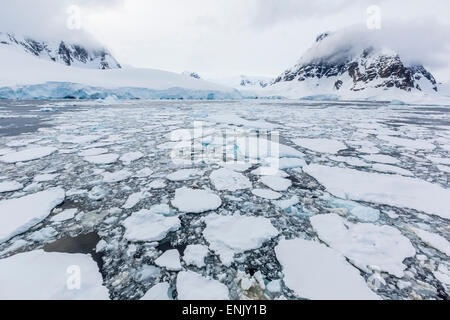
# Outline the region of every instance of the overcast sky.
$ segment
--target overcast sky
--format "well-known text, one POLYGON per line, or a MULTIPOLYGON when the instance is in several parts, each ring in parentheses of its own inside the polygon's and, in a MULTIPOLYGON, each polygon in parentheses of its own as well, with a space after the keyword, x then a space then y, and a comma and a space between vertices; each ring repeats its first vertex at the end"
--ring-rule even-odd
POLYGON ((450 81, 450 20, 447 15, 450 11, 450 2, 446 0, 398 0, 394 1, 360 0, 146 0, 0 0, 0 31, 14 32, 42 38, 76 38, 84 31, 88 32, 110 49, 121 63, 141 67, 155 68, 178 72, 186 70, 195 71, 204 77, 217 78, 243 74, 268 76, 273 77, 295 64, 314 41, 316 36, 325 31, 334 31, 354 25, 366 26, 367 8, 372 5, 378 5, 381 9, 381 31, 401 53, 426 65, 440 81, 450 81), (79 6, 81 14, 80 24, 69 24, 77 27, 81 26, 82 30, 77 32, 69 31, 66 23, 72 21, 68 9, 72 5, 79 6))

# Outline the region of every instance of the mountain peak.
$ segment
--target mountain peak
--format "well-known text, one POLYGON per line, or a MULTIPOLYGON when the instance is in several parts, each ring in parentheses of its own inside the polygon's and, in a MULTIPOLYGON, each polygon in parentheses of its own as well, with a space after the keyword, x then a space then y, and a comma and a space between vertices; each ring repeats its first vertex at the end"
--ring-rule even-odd
POLYGON ((299 61, 297 65, 287 70, 274 80, 274 84, 286 82, 295 83, 300 86, 305 83, 307 87, 318 87, 322 90, 337 91, 347 90, 356 92, 371 89, 378 89, 387 90, 391 88, 396 88, 407 92, 416 91, 437 91, 437 83, 434 77, 421 64, 407 65, 395 51, 389 48, 370 45, 357 45, 337 40, 345 38, 336 38, 334 34, 327 32, 318 36, 314 45, 299 61))
POLYGON ((17 36, 13 34, 0 32, 0 46, 6 46, 21 50, 22 50, 39 58, 64 64, 68 66, 74 66, 83 68, 98 69, 117 69, 122 67, 109 52, 109 51, 100 46, 89 48, 80 44, 72 43, 63 40, 61 41, 42 41, 28 37, 21 36, 17 36))
POLYGON ((330 35, 330 32, 325 32, 321 34, 316 37, 316 43, 317 43, 323 40, 330 35))
POLYGON ((181 75, 183 75, 196 79, 201 79, 201 77, 198 73, 189 71, 185 71, 181 73, 183 74, 181 75))

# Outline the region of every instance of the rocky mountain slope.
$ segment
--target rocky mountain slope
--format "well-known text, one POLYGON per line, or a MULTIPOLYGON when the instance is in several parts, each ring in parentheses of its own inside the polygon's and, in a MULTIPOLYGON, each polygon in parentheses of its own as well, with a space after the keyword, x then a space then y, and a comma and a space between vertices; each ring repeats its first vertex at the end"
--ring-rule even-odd
POLYGON ((358 92, 364 95, 370 95, 376 92, 390 91, 413 92, 433 93, 438 91, 438 85, 432 74, 419 64, 406 64, 395 51, 385 47, 371 46, 356 48, 351 44, 330 45, 328 40, 334 36, 328 32, 318 36, 314 45, 295 66, 287 70, 275 79, 269 90, 277 89, 281 94, 287 90, 301 96, 320 94, 328 94, 356 96, 358 92))
POLYGON ((26 37, 13 35, 13 34, 0 32, 0 46, 6 46, 25 52, 42 59, 52 61, 70 66, 73 66, 92 69, 118 69, 122 67, 106 49, 99 46, 95 48, 89 48, 83 45, 61 41, 43 41, 26 37))

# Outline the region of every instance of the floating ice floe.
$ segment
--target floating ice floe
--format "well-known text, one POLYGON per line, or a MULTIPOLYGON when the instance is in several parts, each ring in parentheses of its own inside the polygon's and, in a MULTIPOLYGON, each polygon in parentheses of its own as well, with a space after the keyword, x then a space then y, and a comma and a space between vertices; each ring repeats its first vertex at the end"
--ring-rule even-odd
POLYGON ((284 210, 285 210, 299 204, 300 200, 298 196, 294 196, 289 199, 283 200, 273 201, 274 204, 284 210))
POLYGON ((233 261, 234 255, 243 252, 260 248, 265 242, 270 240, 279 234, 278 230, 273 226, 269 219, 263 217, 245 216, 238 215, 224 216, 215 214, 211 214, 202 219, 206 222, 206 227, 202 234, 209 244, 209 248, 217 254, 224 265, 230 266, 233 261))
POLYGON ((450 291, 450 271, 448 267, 443 264, 439 264, 437 270, 433 272, 433 274, 446 288, 447 293, 449 293, 450 291))
POLYGON ((30 144, 35 143, 41 140, 42 139, 20 139, 22 140, 18 140, 12 141, 7 143, 6 146, 11 147, 21 147, 26 146, 30 144))
POLYGON ((170 271, 178 271, 182 270, 182 267, 180 261, 180 255, 178 250, 176 249, 171 249, 173 250, 168 250, 163 253, 160 257, 155 260, 155 264, 160 267, 164 268, 170 271))
POLYGON ((210 176, 210 178, 212 183, 217 190, 225 191, 231 191, 233 192, 238 190, 249 189, 253 186, 252 185, 249 179, 241 173, 237 172, 224 168, 213 171, 210 176))
POLYGON ((303 169, 306 173, 318 180, 331 193, 337 197, 388 205, 396 207, 413 209, 430 214, 435 214, 447 219, 450 219, 450 190, 443 188, 436 184, 414 178, 395 175, 372 173, 344 168, 332 167, 313 164, 308 166, 303 169))
POLYGON ((115 183, 120 182, 126 180, 132 176, 132 173, 129 171, 124 169, 119 171, 110 173, 111 172, 105 172, 103 175, 103 182, 108 183, 115 183))
POLYGON ((37 242, 47 242, 58 234, 58 232, 52 227, 46 227, 34 232, 28 237, 30 241, 31 240, 37 242))
POLYGON ((118 160, 119 156, 120 155, 114 154, 103 154, 99 155, 93 156, 88 156, 83 159, 86 161, 95 164, 110 164, 114 163, 118 160))
POLYGON ((150 208, 149 211, 155 214, 158 214, 166 216, 172 216, 176 214, 175 211, 176 210, 171 209, 169 205, 165 204, 157 204, 159 205, 155 205, 150 208))
POLYGON ((34 177, 33 181, 36 182, 47 182, 52 181, 57 177, 60 175, 58 174, 42 174, 34 177))
POLYGON ((130 152, 121 156, 119 160, 123 162, 125 164, 129 164, 140 159, 144 157, 144 154, 141 152, 130 152))
POLYGON ((11 300, 9 299, 28 300, 104 300, 109 299, 109 294, 107 289, 103 284, 102 276, 98 269, 97 265, 89 255, 82 254, 48 253, 40 250, 30 252, 17 254, 8 258, 0 260, 0 280, 1 286, 0 295, 0 299, 11 300), (77 280, 81 278, 81 283, 77 280))
POLYGON ((2 156, 9 153, 14 152, 14 150, 9 148, 1 148, 0 151, 0 156, 2 156))
POLYGON ((428 141, 417 139, 409 139, 396 137, 385 135, 379 135, 378 138, 385 141, 389 142, 392 145, 402 147, 413 150, 424 150, 431 151, 435 149, 436 147, 434 144, 428 141))
POLYGON ((149 168, 145 168, 135 172, 137 173, 133 176, 135 177, 140 178, 145 178, 150 176, 153 175, 154 171, 149 168))
POLYGON ((291 289, 300 297, 315 300, 369 300, 380 299, 376 294, 369 289, 364 279, 360 274, 359 270, 350 265, 340 253, 317 242, 300 239, 295 239, 291 240, 282 240, 275 249, 276 255, 283 269, 285 284, 291 289))
POLYGON ((58 150, 53 147, 35 147, 16 152, 8 153, 0 157, 0 162, 11 163, 26 162, 43 158, 48 156, 52 154, 58 150))
POLYGON ((172 205, 180 211, 187 213, 200 213, 209 211, 214 210, 218 208, 222 205, 222 201, 219 196, 207 190, 201 190, 191 189, 184 187, 180 189, 177 189, 175 193, 175 197, 172 201, 172 205))
POLYGON ((237 163, 229 162, 227 163, 221 163, 221 167, 222 165, 224 168, 238 172, 243 172, 249 170, 253 165, 249 163, 237 163))
POLYGON ((433 156, 429 156, 427 157, 431 162, 439 164, 450 165, 450 158, 445 158, 433 156))
POLYGON ((78 213, 78 209, 67 209, 58 214, 53 216, 51 219, 52 222, 61 222, 69 220, 74 218, 77 213, 78 213))
POLYGON ((227 124, 231 124, 237 126, 242 126, 247 128, 264 129, 272 129, 276 128, 276 125, 265 121, 266 120, 257 120, 251 121, 238 116, 233 114, 223 114, 209 115, 207 120, 213 122, 227 124))
POLYGON ((202 175, 204 171, 196 169, 183 169, 178 171, 177 171, 168 175, 167 176, 166 178, 171 181, 177 182, 180 181, 184 181, 194 179, 202 175))
POLYGON ((218 281, 213 279, 209 279, 202 276, 196 273, 189 271, 178 273, 176 285, 178 294, 178 300, 229 300, 229 293, 228 289, 225 285, 218 281))
POLYGON ((368 164, 362 160, 358 158, 354 157, 333 156, 332 156, 330 156, 329 159, 338 162, 343 162, 349 165, 357 167, 361 167, 368 166, 368 164))
POLYGON ((57 136, 57 140, 62 143, 81 144, 88 144, 97 141, 102 138, 101 136, 93 135, 75 136, 77 135, 62 135, 58 137, 57 136))
POLYGON ((134 242, 148 242, 159 241, 165 238, 169 232, 177 231, 182 226, 178 217, 167 217, 155 214, 148 210, 141 210, 133 214, 122 222, 122 224, 126 229, 124 237, 129 241, 134 242))
POLYGON ((361 157, 370 162, 377 162, 387 164, 397 164, 401 161, 391 156, 390 156, 382 154, 373 154, 369 155, 365 155, 361 157))
POLYGON ((292 184, 292 181, 278 176, 262 176, 260 180, 263 184, 275 191, 287 191, 292 184))
POLYGON ((423 242, 429 246, 434 248, 450 257, 450 242, 446 239, 440 235, 416 228, 411 228, 414 232, 423 242))
POLYGON ((141 192, 137 192, 130 195, 125 203, 122 208, 125 209, 131 209, 137 205, 141 200, 145 199, 145 198, 150 195, 147 192, 143 191, 141 192))
POLYGON ((92 188, 92 189, 88 194, 88 198, 95 201, 99 201, 106 197, 106 196, 108 193, 109 192, 105 189, 99 186, 96 186, 92 188))
POLYGON ((166 282, 164 282, 158 284, 154 286, 146 292, 146 294, 139 300, 156 301, 172 300, 169 296, 170 284, 166 282))
POLYGON ((65 193, 63 189, 59 188, 54 188, 41 192, 14 199, 0 201, 0 243, 5 241, 21 233, 26 231, 33 226, 45 219, 50 213, 52 209, 63 202, 65 198, 65 193))
POLYGON ((4 193, 9 192, 20 190, 24 187, 23 184, 16 181, 3 181, 5 182, 0 182, 0 193, 4 193))
POLYGON ((409 239, 402 235, 398 229, 386 225, 380 226, 368 223, 362 223, 354 224, 349 222, 335 214, 327 214, 325 215, 317 215, 310 218, 311 223, 314 229, 318 234, 319 238, 331 247, 344 255, 360 268, 367 271, 372 266, 389 273, 399 278, 403 277, 403 272, 406 267, 403 262, 406 258, 415 256, 416 252, 409 239))
POLYGON ((108 149, 100 148, 90 148, 92 149, 87 149, 82 151, 79 153, 77 154, 81 157, 88 157, 101 155, 107 153, 108 153, 108 149))
POLYGON ((277 159, 269 158, 265 160, 267 162, 274 167, 278 167, 277 168, 282 170, 287 169, 299 168, 303 167, 307 165, 305 161, 305 160, 298 158, 281 158, 277 159))
POLYGON ((266 286, 267 290, 272 293, 277 293, 281 292, 282 288, 281 284, 281 280, 271 280, 266 286))
POLYGON ((302 138, 300 139, 293 139, 292 142, 297 145, 304 148, 317 152, 322 153, 337 154, 340 150, 344 150, 348 147, 342 142, 337 140, 329 139, 314 139, 302 138))
POLYGON ((364 206, 356 202, 350 200, 346 200, 330 197, 332 196, 324 196, 323 199, 327 201, 334 208, 343 208, 347 210, 349 214, 353 215, 360 220, 366 222, 374 222, 378 220, 380 216, 380 211, 376 209, 366 206, 364 206))
POLYGON ((273 141, 262 138, 252 137, 240 137, 236 139, 236 145, 238 152, 240 155, 250 159, 263 159, 272 157, 285 158, 303 158, 305 155, 301 152, 289 146, 281 144, 276 141, 273 141))
POLYGON ((372 167, 373 170, 381 172, 392 173, 407 176, 413 176, 413 173, 405 169, 390 165, 384 164, 373 164, 372 167))
POLYGON ((450 166, 442 165, 437 165, 437 167, 441 172, 450 173, 450 166))
POLYGON ((266 167, 262 166, 258 168, 252 171, 251 170, 251 174, 259 176, 272 176, 287 177, 289 176, 285 171, 281 170, 276 170, 274 171, 272 167, 266 167))
POLYGON ((148 185, 149 190, 150 189, 162 189, 166 187, 166 183, 165 180, 161 179, 157 179, 153 181, 148 185))
POLYGON ((186 264, 187 265, 191 265, 195 266, 199 268, 206 266, 205 259, 209 252, 208 247, 207 247, 203 245, 188 245, 185 250, 184 252, 183 259, 186 264))
POLYGON ((273 191, 268 189, 256 189, 252 190, 252 192, 255 196, 269 200, 276 200, 282 197, 282 194, 273 191))

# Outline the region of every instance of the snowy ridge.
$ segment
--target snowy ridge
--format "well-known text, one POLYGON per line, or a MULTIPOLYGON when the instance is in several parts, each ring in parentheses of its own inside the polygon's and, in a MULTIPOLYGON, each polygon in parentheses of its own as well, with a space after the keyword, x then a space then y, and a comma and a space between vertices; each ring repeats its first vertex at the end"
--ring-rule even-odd
POLYGON ((16 50, 25 52, 42 59, 59 63, 69 66, 73 66, 92 69, 115 69, 122 67, 108 51, 100 46, 96 46, 97 48, 91 49, 80 44, 70 43, 63 41, 42 41, 12 34, 0 32, 0 46, 7 46, 16 50))
POLYGON ((58 99, 65 98, 94 99, 110 97, 124 99, 236 99, 241 97, 240 93, 234 89, 178 74, 154 69, 127 68, 102 70, 98 69, 80 68, 76 66, 70 66, 41 59, 12 47, 0 45, 0 68, 2 72, 0 76, 0 99, 58 99))

